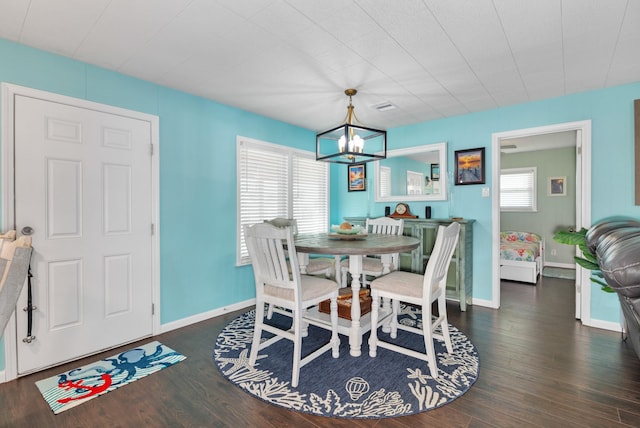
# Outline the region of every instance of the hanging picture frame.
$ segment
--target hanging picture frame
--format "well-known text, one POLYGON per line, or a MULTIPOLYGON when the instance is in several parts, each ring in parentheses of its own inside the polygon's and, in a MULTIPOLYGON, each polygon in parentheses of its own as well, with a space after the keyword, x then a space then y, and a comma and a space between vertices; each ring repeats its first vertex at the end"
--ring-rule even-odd
POLYGON ((440 175, 440 165, 438 164, 431 164, 431 179, 434 181, 439 181, 440 175))
POLYGON ((548 196, 566 196, 566 177, 549 177, 548 182, 548 196))
POLYGON ((357 191, 366 191, 366 163, 360 163, 356 164, 348 165, 348 192, 357 191))
POLYGON ((481 184, 485 184, 485 147, 472 149, 462 150, 455 151, 455 184, 458 185, 481 184))

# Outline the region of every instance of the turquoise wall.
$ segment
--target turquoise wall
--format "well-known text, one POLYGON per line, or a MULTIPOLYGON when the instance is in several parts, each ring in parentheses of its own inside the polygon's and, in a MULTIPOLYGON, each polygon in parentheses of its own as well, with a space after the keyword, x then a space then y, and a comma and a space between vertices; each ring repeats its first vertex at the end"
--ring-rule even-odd
MULTIPOLYGON (((313 151, 314 132, 300 128, 79 62, 0 39, 0 81, 16 84, 157 115, 160 119, 160 146, 161 322, 166 323, 246 300, 254 297, 253 277, 250 267, 235 268, 235 207, 236 203, 235 170, 235 138, 239 135, 313 151)), ((454 214, 474 219, 474 297, 491 301, 491 198, 481 198, 481 187, 491 186, 491 134, 497 132, 589 119, 593 120, 593 220, 619 214, 640 217, 640 208, 633 205, 633 100, 640 97, 639 83, 396 128, 388 131, 389 150, 444 141, 448 142, 448 169, 452 170, 453 151, 486 146, 487 185, 453 186, 454 214)), ((373 168, 369 165, 368 192, 347 192, 345 165, 333 165, 331 171, 331 224, 338 224, 343 216, 383 215, 385 204, 375 204, 372 191, 373 168)), ((605 295, 593 287, 592 318, 618 322, 618 303, 614 296, 605 295)), ((448 217, 447 202, 431 202, 434 217, 448 217)), ((425 203, 411 203, 411 209, 417 213, 423 213, 425 203)), ((0 370, 4 368, 4 351, 0 343, 0 370)))
MULTIPOLYGON (((474 236, 473 297, 479 299, 492 300, 492 249, 491 198, 481 197, 481 187, 492 187, 492 133, 585 120, 592 120, 592 222, 614 215, 640 216, 640 206, 634 206, 634 147, 633 100, 640 98, 640 82, 617 87, 571 95, 406 126, 388 130, 388 150, 446 141, 448 149, 448 170, 453 171, 454 151, 482 147, 486 147, 486 185, 452 186, 455 215, 475 220, 474 236)), ((332 171, 332 224, 338 224, 342 216, 383 216, 385 203, 375 203, 372 185, 368 186, 368 192, 346 193, 344 171, 332 171)), ((595 320, 619 322, 619 304, 615 295, 602 293, 598 286, 592 286, 591 316, 595 320)), ((409 204, 414 213, 423 218, 425 205, 431 205, 433 218, 445 218, 449 216, 447 201, 409 204)))
MULTIPOLYGON (((310 131, 116 73, 0 39, 0 81, 29 87, 134 110, 159 116, 160 132, 160 257, 161 323, 166 323, 219 308, 255 297, 252 272, 249 267, 235 268, 236 192, 236 136, 239 135, 313 151, 315 134, 310 131)), ((0 342, 0 370, 4 369, 4 348, 0 342)))

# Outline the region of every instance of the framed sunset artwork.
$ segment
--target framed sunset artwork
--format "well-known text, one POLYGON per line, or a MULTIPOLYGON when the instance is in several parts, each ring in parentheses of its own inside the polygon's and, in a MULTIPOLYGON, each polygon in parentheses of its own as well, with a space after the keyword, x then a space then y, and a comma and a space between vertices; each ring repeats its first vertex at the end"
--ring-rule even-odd
POLYGON ((455 151, 455 185, 481 184, 485 184, 485 148, 474 148, 476 149, 471 149, 455 151))

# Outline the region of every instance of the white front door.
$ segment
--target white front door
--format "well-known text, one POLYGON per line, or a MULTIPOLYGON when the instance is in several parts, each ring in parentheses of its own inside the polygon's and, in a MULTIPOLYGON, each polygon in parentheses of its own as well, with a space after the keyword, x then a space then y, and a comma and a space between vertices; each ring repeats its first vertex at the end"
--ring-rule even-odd
POLYGON ((33 342, 22 341, 27 334, 27 286, 23 292, 16 310, 17 338, 17 373, 21 375, 152 335, 152 193, 151 126, 148 121, 18 94, 14 98, 15 224, 19 234, 26 227, 31 227, 34 250, 31 263, 33 299, 33 342))

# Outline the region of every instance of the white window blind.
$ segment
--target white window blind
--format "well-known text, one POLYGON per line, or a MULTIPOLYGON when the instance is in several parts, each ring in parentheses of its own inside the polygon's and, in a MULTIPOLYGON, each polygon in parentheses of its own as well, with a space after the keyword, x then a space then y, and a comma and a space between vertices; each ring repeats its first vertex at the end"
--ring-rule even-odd
POLYGON ((501 211, 536 211, 537 207, 537 200, 536 181, 537 169, 534 167, 525 168, 503 169, 500 176, 500 203, 501 211))
POLYGON ((391 197, 391 169, 388 167, 380 166, 380 197, 391 197))
POLYGON ((321 162, 315 161, 315 154, 311 157, 304 157, 297 153, 293 153, 292 208, 293 216, 297 221, 299 233, 321 233, 327 231, 328 208, 329 207, 328 192, 328 164, 321 162))
POLYGON ((326 232, 328 217, 328 164, 315 161, 315 153, 301 151, 286 147, 245 138, 237 137, 237 196, 238 202, 237 265, 250 263, 248 252, 245 244, 243 226, 257 223, 276 217, 293 218, 297 220, 299 233, 326 232))

